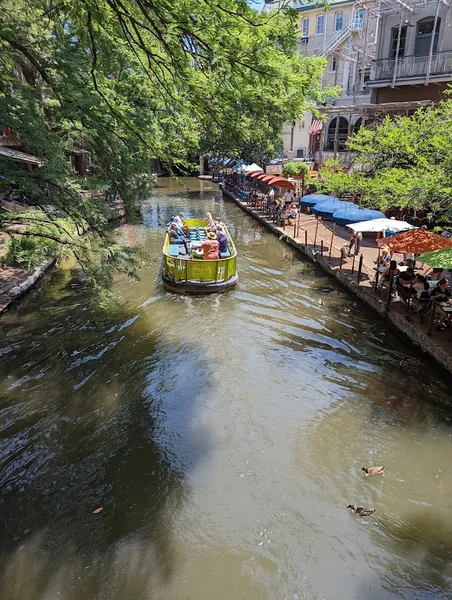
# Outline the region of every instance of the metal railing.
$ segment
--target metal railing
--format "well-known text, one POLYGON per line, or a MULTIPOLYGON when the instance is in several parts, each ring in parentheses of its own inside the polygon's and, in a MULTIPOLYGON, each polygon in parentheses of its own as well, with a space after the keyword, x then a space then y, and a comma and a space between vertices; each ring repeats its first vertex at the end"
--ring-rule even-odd
MULTIPOLYGON (((397 69, 396 76, 397 79, 405 79, 425 76, 428 72, 429 56, 419 56, 409 55, 398 59, 396 67, 396 59, 379 59, 372 61, 372 67, 371 80, 375 81, 382 80, 389 80, 393 78, 395 68, 397 69)), ((430 76, 452 73, 452 50, 446 50, 432 55, 432 59, 430 69, 430 76)))
POLYGON ((329 40, 324 48, 320 51, 319 51, 318 55, 323 58, 327 56, 333 51, 353 32, 360 32, 363 27, 363 16, 353 12, 350 17, 349 21, 341 30, 337 31, 333 37, 329 40))

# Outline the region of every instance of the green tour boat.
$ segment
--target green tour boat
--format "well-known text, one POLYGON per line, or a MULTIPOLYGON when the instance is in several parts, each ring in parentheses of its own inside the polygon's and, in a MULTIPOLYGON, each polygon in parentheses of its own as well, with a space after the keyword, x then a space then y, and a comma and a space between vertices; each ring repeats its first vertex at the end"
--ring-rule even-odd
POLYGON ((190 231, 189 240, 187 236, 188 254, 183 243, 171 243, 167 232, 163 249, 163 263, 162 278, 165 285, 170 291, 183 294, 192 293, 211 293, 227 291, 235 286, 238 281, 236 262, 237 253, 235 246, 226 226, 223 226, 228 242, 227 251, 220 253, 218 259, 204 259, 201 245, 206 239, 205 229, 207 225, 207 220, 201 219, 186 219, 185 221, 190 231))

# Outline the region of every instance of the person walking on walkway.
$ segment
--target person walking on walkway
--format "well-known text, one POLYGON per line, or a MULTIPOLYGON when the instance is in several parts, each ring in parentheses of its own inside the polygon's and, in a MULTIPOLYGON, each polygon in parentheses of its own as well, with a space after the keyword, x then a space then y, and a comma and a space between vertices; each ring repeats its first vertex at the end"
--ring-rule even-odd
POLYGON ((351 252, 353 248, 357 242, 357 236, 356 232, 353 232, 349 241, 348 248, 348 257, 352 256, 351 255, 351 252))

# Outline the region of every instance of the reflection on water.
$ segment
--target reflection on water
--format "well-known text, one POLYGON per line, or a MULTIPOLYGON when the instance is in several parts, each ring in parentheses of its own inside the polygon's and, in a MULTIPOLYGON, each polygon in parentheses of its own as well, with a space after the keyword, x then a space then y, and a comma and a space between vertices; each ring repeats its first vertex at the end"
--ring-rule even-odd
POLYGON ((78 271, 67 267, 53 272, 32 295, 2 319, 0 337, 0 486, 2 511, 0 597, 10 600, 186 599, 191 600, 244 598, 269 599, 450 598, 452 594, 452 529, 450 518, 452 425, 438 402, 450 403, 448 382, 419 356, 409 375, 400 366, 400 361, 415 352, 313 265, 306 262, 221 197, 211 183, 185 180, 185 186, 167 181, 144 206, 142 225, 122 227, 120 234, 131 244, 145 247, 148 257, 138 282, 119 276, 114 286, 119 306, 102 310, 78 271), (162 228, 176 210, 197 217, 208 210, 226 220, 238 247, 240 284, 232 293, 204 298, 182 297, 164 292, 160 279, 162 228), (375 517, 361 521, 344 509, 350 503, 376 506, 375 517), (365 479, 361 466, 385 463, 385 478, 365 479))

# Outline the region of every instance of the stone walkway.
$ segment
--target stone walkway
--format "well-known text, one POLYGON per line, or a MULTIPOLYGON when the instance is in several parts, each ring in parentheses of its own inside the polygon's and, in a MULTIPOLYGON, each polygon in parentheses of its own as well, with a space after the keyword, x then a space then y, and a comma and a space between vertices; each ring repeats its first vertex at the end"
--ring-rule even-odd
MULTIPOLYGON (((341 248, 349 242, 350 235, 346 227, 334 226, 332 221, 317 218, 308 214, 299 214, 295 225, 280 227, 276 226, 271 217, 264 212, 238 199, 230 192, 224 189, 224 193, 236 202, 240 207, 263 223, 277 235, 282 236, 285 241, 307 255, 321 266, 373 309, 394 325, 400 332, 409 337, 415 345, 432 356, 444 367, 452 372, 452 346, 450 330, 438 331, 434 328, 431 337, 427 333, 427 323, 421 324, 418 315, 412 312, 407 313, 407 306, 398 299, 392 301, 388 311, 386 299, 376 292, 373 284, 376 273, 375 267, 378 251, 375 234, 364 234, 359 253, 363 257, 361 280, 358 285, 358 276, 359 256, 347 258, 341 266, 341 248)), ((393 258, 399 262, 404 257, 395 254, 393 258)), ((424 274, 432 270, 425 265, 424 274)))

